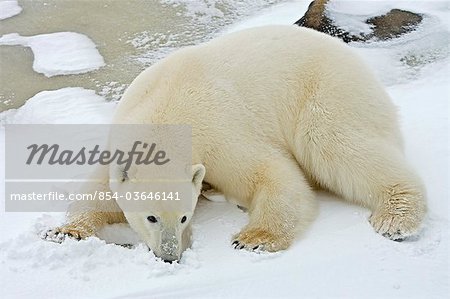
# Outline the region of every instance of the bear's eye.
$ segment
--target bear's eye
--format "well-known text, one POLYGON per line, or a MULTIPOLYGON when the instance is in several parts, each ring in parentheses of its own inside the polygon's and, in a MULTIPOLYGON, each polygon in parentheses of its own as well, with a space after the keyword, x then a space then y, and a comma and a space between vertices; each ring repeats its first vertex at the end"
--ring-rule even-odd
POLYGON ((148 215, 147 220, 152 223, 156 223, 157 221, 156 217, 154 216, 149 216, 148 215))
POLYGON ((187 218, 186 216, 183 216, 181 220, 181 224, 182 223, 186 222, 187 218))

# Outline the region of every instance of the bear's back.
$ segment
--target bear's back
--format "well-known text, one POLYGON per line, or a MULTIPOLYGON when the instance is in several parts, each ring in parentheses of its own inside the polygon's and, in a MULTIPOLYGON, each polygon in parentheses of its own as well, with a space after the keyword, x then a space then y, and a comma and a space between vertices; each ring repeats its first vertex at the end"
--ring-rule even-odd
MULTIPOLYGON (((246 173, 250 173, 258 161, 267 161, 283 155, 288 157, 295 146, 294 136, 298 136, 300 131, 305 129, 302 120, 321 115, 334 115, 337 122, 343 123, 351 130, 360 130, 368 134, 378 134, 380 129, 389 133, 396 122, 395 111, 382 87, 357 55, 340 40, 309 29, 292 26, 266 26, 234 33, 197 46, 189 47, 175 52, 143 72, 134 80, 123 96, 114 121, 119 123, 192 124, 193 163, 203 163, 207 169, 207 181, 214 183, 224 177, 244 177, 246 173)), ((318 117, 308 124, 320 124, 324 120, 318 117)), ((228 189, 240 189, 236 184, 228 189)))
MULTIPOLYGON (((162 107, 173 113, 175 118, 183 116, 194 117, 200 113, 204 117, 214 119, 235 114, 251 116, 255 113, 260 113, 267 120, 277 118, 277 113, 286 113, 284 108, 296 106, 301 107, 303 101, 311 97, 317 90, 352 89, 356 86, 378 83, 367 68, 349 47, 339 40, 307 28, 277 25, 249 29, 227 35, 197 46, 188 47, 175 52, 143 72, 134 80, 123 96, 118 114, 123 115, 115 119, 120 122, 133 109, 132 117, 128 117, 128 121, 135 120, 137 114, 147 119, 162 107), (125 109, 127 113, 120 112, 125 109)), ((153 120, 164 122, 170 119, 155 119, 153 120)))

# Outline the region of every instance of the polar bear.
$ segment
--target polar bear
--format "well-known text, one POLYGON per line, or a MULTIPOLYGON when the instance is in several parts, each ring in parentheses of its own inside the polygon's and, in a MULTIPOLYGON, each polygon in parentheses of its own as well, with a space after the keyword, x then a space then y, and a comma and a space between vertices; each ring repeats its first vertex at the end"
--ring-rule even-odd
MULTIPOLYGON (((309 29, 292 26, 266 26, 233 33, 200 45, 185 48, 175 52, 144 71, 132 82, 118 105, 113 122, 119 124, 187 124, 192 126, 192 169, 193 203, 197 201, 202 181, 248 211, 249 223, 230 240, 236 249, 276 251, 288 248, 296 238, 315 218, 317 206, 313 189, 317 186, 334 193, 346 200, 363 206, 371 210, 370 222, 375 231, 392 240, 401 240, 417 232, 426 211, 425 190, 421 181, 405 160, 396 109, 382 86, 363 62, 347 45, 337 39, 309 29)), ((107 223, 128 222, 156 254, 169 261, 179 259, 188 242, 189 225, 194 209, 180 213, 171 212, 154 203, 141 213, 123 213, 111 202, 111 213, 99 212, 94 205, 75 208, 66 225, 56 229, 53 233, 71 234, 81 238, 90 236, 107 223)), ((105 172, 104 188, 109 188, 108 179, 127 181, 129 176, 118 171, 105 172)), ((126 188, 133 191, 133 184, 128 184, 126 188)))

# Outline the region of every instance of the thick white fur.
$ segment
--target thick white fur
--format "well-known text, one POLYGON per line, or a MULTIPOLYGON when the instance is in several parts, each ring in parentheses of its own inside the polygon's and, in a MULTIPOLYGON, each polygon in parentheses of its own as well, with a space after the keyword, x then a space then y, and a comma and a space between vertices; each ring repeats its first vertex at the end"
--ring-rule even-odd
POLYGON ((236 200, 237 204, 248 209, 250 216, 249 224, 233 239, 235 247, 251 249, 258 248, 275 251, 287 248, 293 241, 298 232, 306 228, 316 215, 316 204, 311 186, 319 186, 337 194, 346 200, 365 206, 373 212, 370 221, 376 231, 392 239, 400 239, 417 232, 425 212, 424 191, 421 181, 408 165, 402 152, 402 142, 395 108, 381 85, 362 61, 348 46, 336 39, 315 31, 294 26, 268 26, 237 32, 201 45, 180 50, 147 69, 136 78, 125 93, 118 107, 114 123, 191 124, 193 134, 193 164, 203 164, 206 169, 205 181, 215 189, 236 200))

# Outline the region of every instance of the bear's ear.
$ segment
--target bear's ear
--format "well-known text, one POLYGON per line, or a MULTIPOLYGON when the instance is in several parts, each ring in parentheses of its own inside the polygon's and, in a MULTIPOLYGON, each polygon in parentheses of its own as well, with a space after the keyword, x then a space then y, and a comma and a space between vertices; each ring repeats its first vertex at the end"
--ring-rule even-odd
POLYGON ((197 190, 200 190, 202 186, 202 182, 205 176, 206 171, 204 166, 201 164, 195 164, 197 165, 192 165, 192 182, 197 190))

